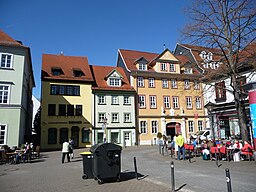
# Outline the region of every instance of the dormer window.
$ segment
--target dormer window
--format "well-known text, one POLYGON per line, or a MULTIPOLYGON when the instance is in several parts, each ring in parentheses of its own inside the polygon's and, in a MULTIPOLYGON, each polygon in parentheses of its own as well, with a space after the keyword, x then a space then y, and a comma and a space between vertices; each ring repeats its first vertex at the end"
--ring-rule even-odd
POLYGON ((188 67, 185 67, 184 73, 187 74, 192 74, 192 68, 188 67))
POLYGON ((175 64, 170 64, 170 72, 175 72, 175 64))
POLYGON ((206 52, 204 51, 202 51, 199 56, 203 59, 206 59, 206 52))
POLYGON ((85 74, 80 70, 73 70, 73 75, 74 77, 78 77, 85 76, 85 74))
POLYGON ((121 85, 121 79, 120 78, 116 78, 110 77, 109 80, 109 86, 120 87, 121 85))
POLYGON ((147 70, 147 65, 144 63, 139 63, 139 70, 147 71, 145 70, 147 70))
POLYGON ((161 71, 167 71, 167 63, 161 63, 161 71))
POLYGON ((58 76, 64 73, 63 72, 61 69, 61 68, 52 68, 51 71, 53 76, 58 76))
POLYGON ((212 60, 213 55, 210 51, 207 56, 207 60, 210 61, 212 60))

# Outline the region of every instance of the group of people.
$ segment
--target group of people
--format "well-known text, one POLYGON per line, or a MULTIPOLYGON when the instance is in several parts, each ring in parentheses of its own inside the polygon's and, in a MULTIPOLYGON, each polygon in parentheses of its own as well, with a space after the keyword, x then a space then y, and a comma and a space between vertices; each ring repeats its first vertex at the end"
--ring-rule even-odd
POLYGON ((62 163, 64 163, 65 159, 66 155, 67 157, 67 161, 70 162, 70 158, 72 158, 73 160, 74 156, 74 140, 71 138, 70 137, 68 142, 67 139, 62 145, 62 163))
MULTIPOLYGON (((244 160, 248 155, 251 156, 253 155, 253 148, 249 141, 244 141, 243 144, 238 140, 229 140, 223 144, 223 140, 219 139, 215 140, 202 140, 202 142, 199 138, 193 139, 195 138, 190 138, 188 143, 194 145, 194 149, 199 148, 201 149, 202 155, 204 155, 208 156, 210 153, 210 148, 212 147, 216 147, 220 148, 220 147, 224 146, 227 148, 232 150, 232 154, 237 154, 241 160, 244 160)), ((170 148, 174 149, 175 153, 175 158, 178 160, 182 159, 181 158, 181 152, 183 160, 185 160, 185 149, 184 145, 185 143, 185 139, 180 132, 174 136, 172 141, 168 147, 170 150, 170 148)))

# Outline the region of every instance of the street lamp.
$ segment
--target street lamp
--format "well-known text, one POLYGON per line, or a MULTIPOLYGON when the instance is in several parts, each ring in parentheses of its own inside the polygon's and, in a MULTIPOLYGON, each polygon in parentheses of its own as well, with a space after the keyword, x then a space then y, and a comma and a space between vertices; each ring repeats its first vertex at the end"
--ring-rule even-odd
POLYGON ((104 133, 104 137, 103 142, 106 143, 107 142, 106 135, 106 130, 107 120, 109 119, 105 118, 104 119, 103 123, 104 133))
POLYGON ((210 115, 210 124, 212 131, 213 138, 215 141, 215 135, 213 123, 213 117, 212 112, 214 108, 214 104, 210 102, 208 102, 205 106, 205 107, 209 113, 210 115))

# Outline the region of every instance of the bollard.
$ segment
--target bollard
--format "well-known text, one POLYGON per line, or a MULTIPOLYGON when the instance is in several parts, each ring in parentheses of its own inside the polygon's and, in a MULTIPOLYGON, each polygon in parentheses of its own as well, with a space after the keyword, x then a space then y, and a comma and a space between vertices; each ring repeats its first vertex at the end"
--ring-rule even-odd
POLYGON ((170 172, 171 180, 171 192, 175 192, 175 186, 174 171, 174 163, 172 160, 171 164, 170 169, 171 174, 170 172))
POLYGON ((188 151, 189 155, 189 162, 191 163, 190 151, 190 147, 188 151))
POLYGON ((162 154, 164 157, 164 144, 162 147, 162 154))
POLYGON ((228 192, 232 192, 231 183, 230 173, 228 168, 225 169, 226 173, 226 179, 228 192))
POLYGON ((161 145, 159 143, 159 154, 161 154, 161 145))
POLYGON ((136 179, 138 180, 137 166, 136 161, 136 157, 134 157, 134 161, 135 175, 136 179))

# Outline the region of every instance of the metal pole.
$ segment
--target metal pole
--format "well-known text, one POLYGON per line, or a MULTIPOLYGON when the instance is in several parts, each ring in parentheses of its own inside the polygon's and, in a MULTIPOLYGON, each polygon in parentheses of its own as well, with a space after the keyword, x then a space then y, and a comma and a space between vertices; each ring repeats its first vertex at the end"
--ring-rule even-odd
POLYGON ((188 149, 189 157, 189 162, 191 163, 190 150, 190 145, 189 147, 189 151, 188 149))
POLYGON ((218 168, 218 159, 216 150, 215 148, 215 152, 216 164, 218 168))
POLYGON ((226 175, 226 179, 228 192, 232 192, 231 183, 230 173, 228 168, 225 169, 226 175))
POLYGON ((175 192, 175 186, 174 171, 174 163, 172 160, 171 164, 170 169, 171 174, 170 172, 171 180, 171 192, 175 192))
POLYGON ((135 175, 136 179, 138 179, 137 166, 136 161, 136 157, 134 157, 134 161, 135 175))
POLYGON ((162 147, 162 154, 164 157, 164 144, 162 147))
POLYGON ((159 143, 159 154, 161 154, 161 145, 159 143))

